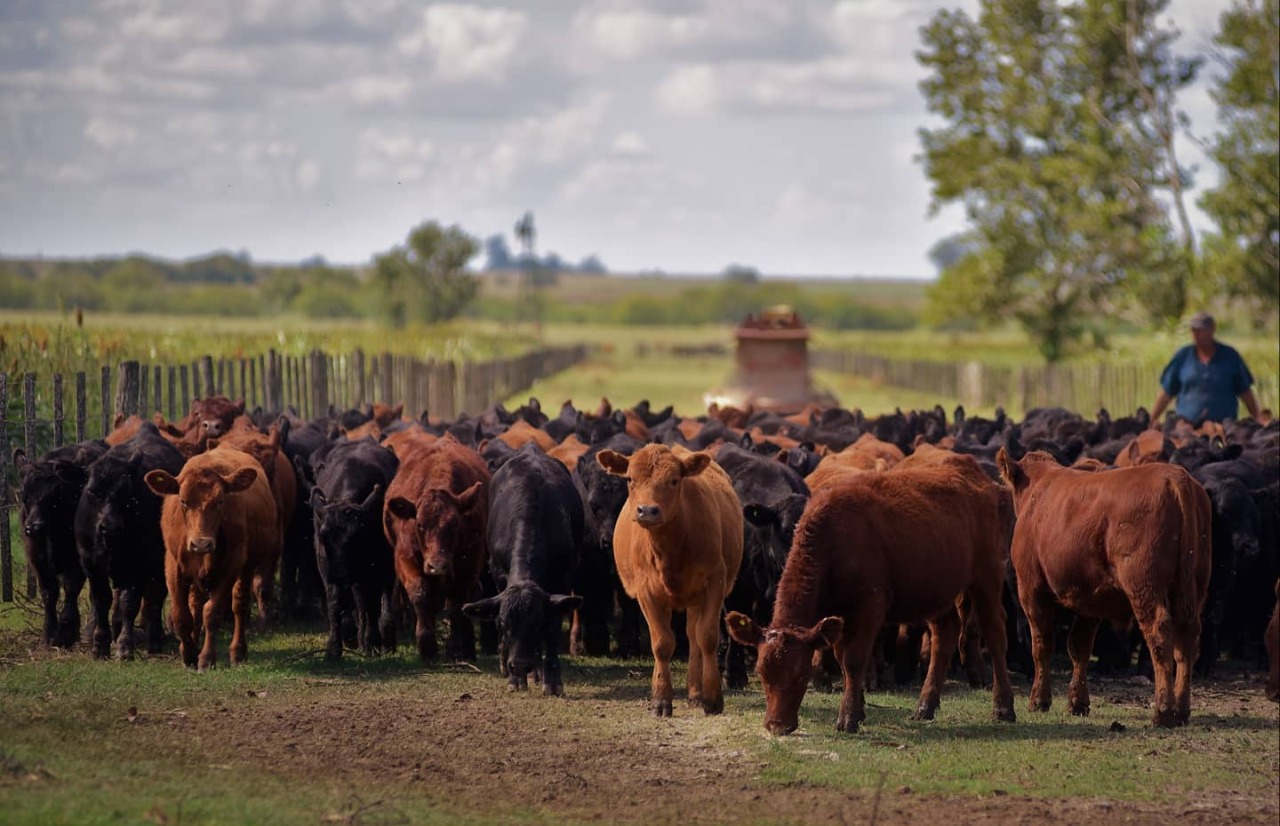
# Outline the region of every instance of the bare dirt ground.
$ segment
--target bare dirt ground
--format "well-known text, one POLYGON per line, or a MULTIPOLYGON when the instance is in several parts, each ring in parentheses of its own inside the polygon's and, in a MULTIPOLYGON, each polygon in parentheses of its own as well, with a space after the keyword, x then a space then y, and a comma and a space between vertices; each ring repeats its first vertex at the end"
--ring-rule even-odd
MULTIPOLYGON (((360 795, 365 814, 394 813, 397 794, 411 794, 480 818, 508 819, 513 807, 560 821, 670 823, 937 823, 1108 823, 1165 824, 1278 823, 1280 810, 1273 785, 1271 799, 1229 792, 1145 804, 1097 799, 1047 799, 1013 795, 979 797, 921 795, 904 786, 852 794, 806 784, 779 785, 761 782, 759 758, 723 747, 716 721, 680 708, 673 720, 655 721, 638 714, 638 698, 606 695, 572 702, 536 697, 512 698, 496 682, 441 700, 438 694, 417 702, 402 685, 355 692, 319 690, 305 699, 250 696, 170 723, 196 742, 210 764, 227 763, 265 772, 311 778, 334 775, 360 795)), ((1275 706, 1262 701, 1255 683, 1221 681, 1197 687, 1197 710, 1207 714, 1275 713, 1275 706)), ((1150 689, 1124 681, 1098 681, 1097 692, 1118 703, 1149 704, 1150 689)))

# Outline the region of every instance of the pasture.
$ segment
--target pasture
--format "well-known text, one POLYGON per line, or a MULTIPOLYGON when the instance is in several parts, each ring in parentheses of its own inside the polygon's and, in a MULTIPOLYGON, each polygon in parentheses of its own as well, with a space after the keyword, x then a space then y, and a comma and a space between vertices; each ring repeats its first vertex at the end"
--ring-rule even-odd
POLYGON ((896 823, 959 817, 965 822, 1078 822, 1083 819, 1148 823, 1276 822, 1280 790, 1276 707, 1262 698, 1260 675, 1227 669, 1213 682, 1196 685, 1191 726, 1171 732, 1150 727, 1148 685, 1140 678, 1096 681, 1092 717, 1070 718, 1061 699, 1045 715, 1025 712, 1027 685, 1014 674, 1019 722, 1009 725, 990 721, 990 694, 950 680, 936 722, 911 722, 915 689, 871 692, 868 722, 858 735, 836 735, 832 727, 839 695, 809 692, 797 735, 775 739, 763 731, 763 696, 755 679, 746 691, 728 693, 724 715, 709 718, 680 704, 673 719, 655 720, 648 711, 648 660, 566 659, 564 698, 509 693, 492 656, 477 665, 422 666, 404 647, 394 656, 325 663, 319 629, 294 627, 250 638, 250 663, 197 676, 170 654, 125 663, 93 661, 82 648, 71 653, 41 652, 21 607, 9 607, 0 637, 0 709, 6 732, 0 743, 0 809, 9 823, 386 823, 575 822, 896 823))

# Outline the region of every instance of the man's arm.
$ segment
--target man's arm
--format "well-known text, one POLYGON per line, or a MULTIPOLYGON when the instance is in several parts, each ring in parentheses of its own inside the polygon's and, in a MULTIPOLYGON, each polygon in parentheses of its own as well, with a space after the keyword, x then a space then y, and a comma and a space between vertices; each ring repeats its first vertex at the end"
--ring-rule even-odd
POLYGON ((1251 387, 1248 387, 1238 396, 1244 403, 1251 416, 1255 421, 1259 419, 1260 415, 1260 410, 1258 402, 1254 393, 1251 387))
MULTIPOLYGON (((1169 404, 1172 397, 1162 388, 1158 393, 1152 408, 1151 415, 1150 428, 1158 430, 1162 428, 1162 415, 1169 404)), ((1252 390, 1248 391, 1250 398, 1252 398, 1252 390)), ((1246 407, 1250 403, 1246 401, 1246 407)), ((1256 407, 1256 400, 1254 404, 1256 407)))

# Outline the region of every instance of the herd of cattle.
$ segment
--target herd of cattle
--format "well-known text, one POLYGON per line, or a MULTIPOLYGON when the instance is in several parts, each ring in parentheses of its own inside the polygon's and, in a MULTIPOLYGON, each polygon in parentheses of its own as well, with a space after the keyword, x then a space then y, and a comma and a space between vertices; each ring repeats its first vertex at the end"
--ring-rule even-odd
POLYGON ((927 664, 916 717, 931 720, 957 652, 974 684, 985 682, 989 657, 995 719, 1015 720, 1011 666, 1033 677, 1029 709, 1051 706, 1050 661, 1063 628, 1073 671, 1067 698, 1072 714, 1089 714, 1086 669, 1098 641, 1100 667, 1129 668, 1137 648, 1155 680, 1154 722, 1167 727, 1188 722, 1192 671, 1207 677, 1224 652, 1256 662, 1270 656, 1269 697, 1279 699, 1280 429, 1275 422, 1192 423, 1172 418, 1154 429, 1145 411, 1114 421, 1103 409, 1093 421, 1059 408, 1033 410, 1020 422, 945 414, 941 408, 866 418, 858 410, 808 410, 794 416, 716 408, 695 419, 649 408, 578 410, 567 402, 553 418, 534 399, 514 412, 499 406, 448 423, 378 404, 305 422, 288 413, 271 421, 220 395, 198 400, 181 422, 120 420, 108 438, 55 449, 37 460, 15 451, 26 552, 42 593, 44 643, 67 648, 80 639, 79 594, 88 581, 94 654, 132 657, 137 630, 153 654, 164 645, 163 601, 185 665, 203 670, 216 664, 218 629, 231 616, 230 663, 243 662, 252 602, 260 622, 326 610, 330 659, 352 644, 368 655, 396 648, 397 626, 411 623, 421 658, 438 658, 437 620, 447 614, 446 657, 472 661, 477 647, 473 618, 513 689, 526 687, 531 674, 547 694, 563 693, 560 656, 565 619, 572 654, 633 656, 642 646, 643 614, 654 659, 652 711, 672 714, 671 659, 687 646, 689 701, 714 714, 723 709, 723 687, 745 688, 751 658, 765 688, 767 729, 780 735, 793 731, 807 685, 844 674, 837 730, 855 732, 865 716, 863 694, 891 665, 898 682, 909 681, 927 664))

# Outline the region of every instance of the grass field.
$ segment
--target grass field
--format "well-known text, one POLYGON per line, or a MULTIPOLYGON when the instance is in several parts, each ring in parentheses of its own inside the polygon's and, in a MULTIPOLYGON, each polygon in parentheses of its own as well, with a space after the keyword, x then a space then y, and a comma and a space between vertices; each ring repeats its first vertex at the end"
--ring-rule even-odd
POLYGON ((751 823, 869 822, 874 808, 881 823, 927 820, 1073 822, 1088 816, 1135 822, 1274 822, 1278 812, 1280 735, 1275 706, 1262 699, 1259 676, 1243 674, 1196 687, 1191 727, 1157 731, 1149 725, 1150 684, 1127 680, 1095 680, 1093 717, 1070 718, 1061 699, 1046 715, 1024 712, 1027 686, 1016 681, 1020 722, 1010 725, 990 721, 990 694, 949 681, 936 722, 911 722, 918 688, 872 692, 866 725, 856 736, 833 733, 838 695, 809 692, 796 736, 775 739, 763 732, 763 697, 758 683, 728 696, 724 715, 710 718, 681 704, 671 720, 653 720, 647 709, 650 660, 567 659, 564 698, 508 693, 492 658, 482 657, 477 667, 419 664, 408 652, 369 661, 349 652, 341 665, 323 662, 323 635, 299 628, 250 637, 250 663, 234 669, 224 666, 204 675, 187 671, 172 654, 126 663, 92 661, 84 652, 42 652, 9 607, 0 636, 0 812, 12 824, 241 823, 716 822, 751 823))

